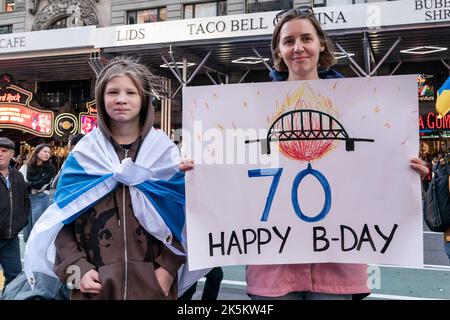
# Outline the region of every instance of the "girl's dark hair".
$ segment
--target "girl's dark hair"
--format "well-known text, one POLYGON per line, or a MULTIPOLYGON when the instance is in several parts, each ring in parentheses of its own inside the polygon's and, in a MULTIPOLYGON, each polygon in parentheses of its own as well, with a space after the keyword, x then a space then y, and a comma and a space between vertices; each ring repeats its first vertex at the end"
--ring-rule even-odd
MULTIPOLYGON (((32 167, 32 168, 36 168, 37 167, 38 157, 39 152, 44 148, 47 147, 51 150, 51 149, 50 145, 44 143, 37 145, 31 156, 30 160, 28 161, 28 165, 32 167)), ((42 166, 46 166, 50 164, 50 157, 49 160, 43 162, 42 165, 42 166)))
POLYGON ((320 53, 318 62, 319 66, 326 69, 336 64, 336 60, 334 56, 334 45, 317 20, 314 15, 307 12, 292 9, 282 15, 273 32, 271 46, 275 69, 280 72, 284 72, 289 71, 281 56, 279 48, 281 27, 287 22, 294 19, 306 19, 313 25, 319 38, 320 43, 324 46, 324 50, 320 53))

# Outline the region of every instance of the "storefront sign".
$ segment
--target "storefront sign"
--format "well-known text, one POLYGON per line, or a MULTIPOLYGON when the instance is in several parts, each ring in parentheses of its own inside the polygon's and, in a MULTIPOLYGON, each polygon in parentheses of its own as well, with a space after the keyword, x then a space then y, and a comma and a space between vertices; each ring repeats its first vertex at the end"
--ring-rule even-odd
POLYGON ((428 113, 424 115, 419 115, 419 126, 420 130, 450 130, 450 114, 448 114, 444 117, 440 118, 438 118, 438 114, 431 112, 428 113))
POLYGON ((87 134, 97 127, 98 127, 97 114, 95 99, 86 103, 86 106, 88 110, 88 112, 83 112, 79 114, 79 125, 80 123, 79 132, 82 134, 87 134))
MULTIPOLYGON (((178 42, 183 41, 267 35, 271 35, 274 28, 274 19, 278 11, 247 14, 177 20, 161 22, 131 25, 127 25, 102 28, 95 30, 95 46, 98 48, 145 44, 178 42)), ((385 26, 418 24, 450 21, 450 0, 401 0, 403 1, 382 2, 371 4, 361 4, 337 6, 331 6, 314 8, 315 15, 325 30, 337 30, 359 28, 376 29, 385 26)))
MULTIPOLYGON (((277 11, 190 19, 184 19, 150 23, 99 28, 93 26, 7 34, 0 35, 0 54, 6 53, 75 48, 101 48, 131 45, 162 43, 171 43, 185 41, 256 36, 270 36, 274 28, 274 21, 277 11)), ((325 30, 335 30, 368 28, 373 29, 387 26, 446 22, 450 21, 450 0, 400 0, 394 1, 349 5, 320 7, 314 8, 315 15, 325 30)))
POLYGON ((93 34, 95 30, 95 26, 87 26, 89 27, 71 28, 50 30, 8 34, 4 34, 0 35, 0 54, 4 53, 21 52, 44 50, 49 50, 70 48, 93 47, 93 34))
POLYGON ((433 79, 433 75, 427 75, 423 74, 418 76, 418 92, 419 100, 422 101, 434 101, 435 99, 434 83, 433 79))
POLYGON ((32 93, 28 91, 14 85, 10 85, 4 89, 0 89, 0 104, 5 103, 13 103, 25 105, 28 105, 32 98, 32 93))
POLYGON ((95 100, 96 99, 92 100, 86 103, 86 106, 88 110, 88 114, 95 115, 97 114, 96 104, 95 100))
POLYGON ((32 99, 33 93, 24 89, 13 85, 11 85, 3 89, 0 89, 0 128, 7 128, 20 129, 42 137, 50 137, 53 133, 53 120, 54 114, 50 111, 46 111, 31 107, 29 104, 32 99))
POLYGON ((42 137, 50 137, 53 133, 52 122, 53 124, 53 112, 41 110, 27 106, 23 106, 6 103, 0 103, 0 128, 7 128, 20 129, 42 137))
POLYGON ((86 115, 88 114, 81 115, 80 113, 80 133, 85 135, 87 134, 97 127, 98 127, 97 118, 96 116, 92 115, 86 115))
POLYGON ((55 133, 59 136, 67 136, 71 134, 75 134, 77 132, 78 128, 78 120, 76 116, 72 114, 68 113, 65 113, 58 115, 55 120, 55 133))

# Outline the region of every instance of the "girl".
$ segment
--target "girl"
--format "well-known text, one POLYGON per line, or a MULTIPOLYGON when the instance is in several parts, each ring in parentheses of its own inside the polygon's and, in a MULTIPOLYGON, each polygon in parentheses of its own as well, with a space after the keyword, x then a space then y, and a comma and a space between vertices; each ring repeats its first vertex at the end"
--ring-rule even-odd
MULTIPOLYGON (((70 154, 63 167, 55 196, 55 202, 43 216, 41 224, 33 230, 25 252, 25 270, 29 282, 33 284, 33 272, 51 273, 51 267, 60 280, 73 288, 71 299, 177 299, 177 271, 185 261, 181 239, 184 222, 184 176, 179 172, 180 159, 178 149, 162 131, 153 129, 153 109, 151 103, 151 89, 150 73, 146 67, 129 58, 119 57, 111 60, 98 76, 95 89, 99 126, 81 140, 70 154), (56 257, 47 261, 43 257, 56 257)), ((189 168, 190 164, 184 164, 181 168, 189 168)))
POLYGON ((24 241, 26 242, 34 225, 50 204, 49 203, 50 185, 56 171, 55 167, 50 163, 51 153, 50 145, 45 144, 39 144, 35 149, 31 156, 30 160, 26 164, 21 167, 20 172, 24 175, 25 179, 28 183, 28 191, 29 189, 32 212, 31 218, 24 229, 24 241))

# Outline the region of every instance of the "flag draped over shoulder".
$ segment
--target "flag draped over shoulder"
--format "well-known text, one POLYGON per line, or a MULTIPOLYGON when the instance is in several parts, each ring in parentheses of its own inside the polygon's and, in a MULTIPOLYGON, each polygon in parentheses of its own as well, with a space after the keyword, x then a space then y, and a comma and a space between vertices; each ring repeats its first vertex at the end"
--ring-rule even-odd
POLYGON ((443 85, 438 91, 438 95, 436 103, 436 110, 439 114, 439 118, 441 118, 445 116, 450 110, 450 76, 443 85))
POLYGON ((68 224, 117 187, 119 183, 129 186, 134 214, 144 229, 158 239, 177 255, 185 255, 171 244, 173 236, 186 248, 183 232, 185 221, 184 205, 185 201, 185 195, 184 174, 179 171, 180 156, 178 149, 162 131, 153 128, 144 140, 135 162, 128 158, 120 162, 112 145, 99 129, 95 129, 78 143, 66 161, 58 182, 57 190, 54 196, 54 202, 45 212, 34 226, 25 249, 24 269, 30 285, 34 285, 33 272, 39 272, 56 277, 53 270, 56 250, 54 244, 55 239, 64 224, 68 224))

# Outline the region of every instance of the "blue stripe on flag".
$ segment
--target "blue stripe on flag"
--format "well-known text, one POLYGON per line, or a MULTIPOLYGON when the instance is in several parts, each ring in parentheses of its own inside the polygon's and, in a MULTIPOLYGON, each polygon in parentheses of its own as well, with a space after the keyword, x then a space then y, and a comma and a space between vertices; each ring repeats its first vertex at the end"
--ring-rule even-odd
POLYGON ((75 199, 90 189, 112 176, 112 174, 103 175, 91 175, 86 172, 77 161, 75 157, 71 153, 66 161, 57 185, 57 189, 54 196, 55 201, 59 207, 62 209, 75 199))
POLYGON ((136 186, 139 190, 143 192, 155 208, 175 237, 180 242, 182 242, 182 232, 185 222, 185 211, 184 207, 185 203, 185 189, 184 172, 179 172, 167 181, 163 180, 151 181, 147 181, 136 186))

